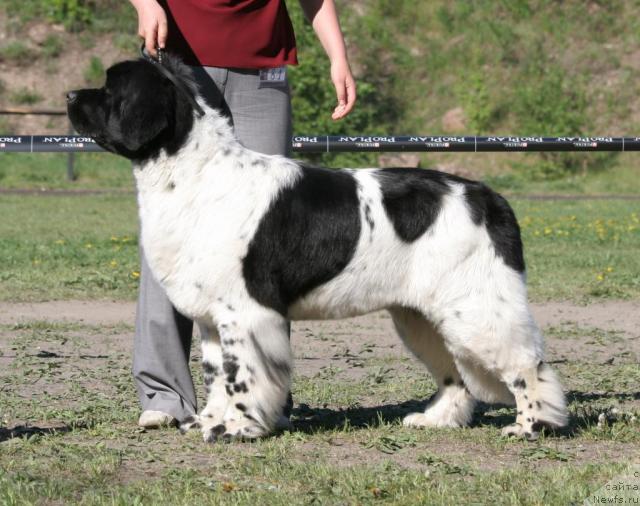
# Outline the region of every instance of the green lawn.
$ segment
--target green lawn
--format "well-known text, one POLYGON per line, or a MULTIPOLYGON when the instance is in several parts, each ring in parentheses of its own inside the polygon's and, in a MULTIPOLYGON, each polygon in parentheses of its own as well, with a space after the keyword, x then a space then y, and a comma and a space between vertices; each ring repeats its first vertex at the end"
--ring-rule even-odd
POLYGON ((111 154, 99 153, 79 153, 74 155, 74 172, 77 178, 74 182, 67 179, 67 164, 68 156, 64 154, 51 154, 3 153, 0 157, 0 188, 43 189, 118 189, 132 190, 133 186, 133 180, 130 162, 124 159, 111 154))

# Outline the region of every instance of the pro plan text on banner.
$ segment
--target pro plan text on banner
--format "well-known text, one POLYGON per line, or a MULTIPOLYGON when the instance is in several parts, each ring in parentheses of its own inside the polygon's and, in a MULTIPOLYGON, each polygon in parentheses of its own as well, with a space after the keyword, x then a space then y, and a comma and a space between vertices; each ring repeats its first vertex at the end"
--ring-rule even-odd
MULTIPOLYGON (((580 152, 603 151, 617 152, 632 151, 640 151, 640 137, 535 137, 501 136, 486 137, 470 136, 312 136, 297 135, 292 138, 292 151, 306 153, 335 152, 511 152, 576 151, 580 152)), ((71 135, 8 136, 0 137, 0 152, 97 152, 104 151, 92 138, 71 135)))

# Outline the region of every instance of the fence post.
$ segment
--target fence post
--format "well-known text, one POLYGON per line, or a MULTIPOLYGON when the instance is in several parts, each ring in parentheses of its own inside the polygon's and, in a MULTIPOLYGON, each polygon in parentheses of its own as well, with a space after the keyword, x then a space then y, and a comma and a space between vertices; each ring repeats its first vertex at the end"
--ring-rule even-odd
MULTIPOLYGON (((69 151, 67 159, 67 181, 76 181, 76 175, 74 169, 75 156, 75 152, 69 151)), ((68 129, 69 134, 74 135, 75 133, 72 125, 69 122, 69 131, 68 129)))

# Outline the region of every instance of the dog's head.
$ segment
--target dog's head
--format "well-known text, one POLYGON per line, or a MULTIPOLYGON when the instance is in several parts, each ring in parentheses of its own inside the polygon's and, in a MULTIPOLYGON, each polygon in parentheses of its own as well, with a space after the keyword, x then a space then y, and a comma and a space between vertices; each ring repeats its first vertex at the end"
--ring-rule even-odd
POLYGON ((166 55, 163 60, 164 70, 159 68, 159 64, 142 59, 117 63, 108 69, 104 86, 100 88, 75 90, 67 93, 67 108, 70 121, 78 133, 93 137, 99 145, 107 150, 134 160, 142 160, 154 157, 163 149, 172 154, 182 146, 193 125, 194 108, 186 93, 197 95, 197 89, 189 69, 176 58, 166 55), (173 81, 166 74, 171 73, 173 81), (177 84, 184 89, 179 90, 177 84))

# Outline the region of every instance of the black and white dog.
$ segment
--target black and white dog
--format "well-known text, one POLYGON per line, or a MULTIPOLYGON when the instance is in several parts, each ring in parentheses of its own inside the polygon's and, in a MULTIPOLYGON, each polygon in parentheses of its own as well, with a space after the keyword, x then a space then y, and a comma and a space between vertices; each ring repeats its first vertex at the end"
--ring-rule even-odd
POLYGON ((268 156, 244 148, 236 139, 228 120, 201 100, 188 67, 167 56, 163 64, 142 59, 119 63, 108 69, 105 87, 68 93, 68 114, 77 132, 94 137, 98 144, 133 161, 138 194, 142 244, 153 272, 178 310, 212 330, 203 343, 203 364, 208 393, 207 405, 197 418, 183 423, 183 429, 200 428, 206 441, 222 438, 255 438, 269 434, 280 420, 290 387, 292 360, 286 320, 341 318, 383 309, 388 310, 403 341, 434 375, 439 390, 423 413, 410 413, 403 421, 408 426, 458 427, 470 424, 476 400, 517 404, 517 420, 502 432, 535 440, 542 426, 561 427, 567 423, 567 410, 561 385, 552 369, 543 360, 543 338, 528 307, 522 246, 518 224, 507 202, 483 184, 429 170, 391 169, 332 170, 312 167, 281 156, 268 156))

